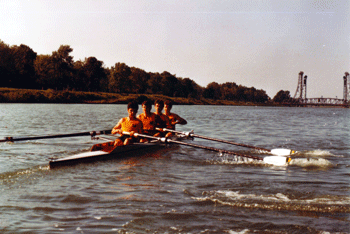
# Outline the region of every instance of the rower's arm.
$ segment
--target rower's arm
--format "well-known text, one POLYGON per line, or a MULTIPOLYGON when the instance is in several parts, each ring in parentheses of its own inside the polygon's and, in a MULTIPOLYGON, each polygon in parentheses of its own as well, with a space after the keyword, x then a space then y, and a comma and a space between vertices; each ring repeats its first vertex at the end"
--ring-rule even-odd
POLYGON ((122 123, 124 119, 123 117, 112 130, 111 133, 114 134, 118 133, 121 134, 122 133, 121 126, 122 128, 122 123))
POLYGON ((171 123, 174 125, 177 124, 186 125, 187 123, 187 121, 178 115, 177 114, 173 114, 175 115, 174 121, 175 119, 175 123, 171 123))
POLYGON ((187 123, 187 121, 179 116, 178 123, 176 124, 186 125, 187 123))

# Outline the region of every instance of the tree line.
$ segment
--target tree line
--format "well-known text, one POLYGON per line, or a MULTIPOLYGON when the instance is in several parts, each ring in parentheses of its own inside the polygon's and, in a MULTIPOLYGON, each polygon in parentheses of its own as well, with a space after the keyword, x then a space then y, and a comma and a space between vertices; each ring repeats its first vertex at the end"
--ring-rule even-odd
POLYGON ((147 72, 139 68, 130 67, 123 63, 117 63, 113 66, 109 68, 104 67, 104 62, 94 57, 89 57, 84 60, 74 61, 70 53, 74 50, 68 45, 61 45, 57 51, 53 51, 51 55, 39 55, 26 45, 15 46, 9 46, 0 40, 0 87, 35 89, 69 90, 80 91, 98 92, 148 94, 160 94, 171 97, 178 97, 198 99, 204 98, 216 100, 226 100, 264 103, 270 100, 265 91, 247 87, 231 82, 220 84, 213 82, 204 87, 199 86, 198 84, 189 78, 178 77, 166 71, 159 73, 147 72))

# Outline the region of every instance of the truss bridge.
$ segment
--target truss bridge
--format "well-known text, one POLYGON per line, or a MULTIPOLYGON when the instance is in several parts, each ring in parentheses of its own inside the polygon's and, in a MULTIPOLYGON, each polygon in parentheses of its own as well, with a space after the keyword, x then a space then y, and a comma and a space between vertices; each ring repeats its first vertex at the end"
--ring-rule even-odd
POLYGON ((329 106, 349 108, 350 100, 350 86, 349 73, 345 71, 345 76, 343 77, 344 81, 343 92, 343 99, 333 98, 322 98, 324 97, 316 98, 307 98, 307 76, 301 71, 299 74, 298 81, 298 85, 294 97, 283 103, 284 105, 291 106, 299 106, 303 107, 310 106, 329 106))

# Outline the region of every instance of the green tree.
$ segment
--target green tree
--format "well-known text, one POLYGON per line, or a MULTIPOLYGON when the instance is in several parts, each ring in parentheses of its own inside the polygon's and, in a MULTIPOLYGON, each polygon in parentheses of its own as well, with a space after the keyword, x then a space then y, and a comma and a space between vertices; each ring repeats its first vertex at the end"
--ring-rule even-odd
POLYGON ((236 83, 232 82, 227 82, 221 85, 221 95, 222 99, 227 100, 235 100, 237 99, 236 94, 237 87, 238 87, 236 83))
POLYGON ((107 77, 105 70, 103 67, 103 62, 98 60, 94 57, 90 57, 86 59, 85 58, 82 69, 83 69, 84 77, 83 82, 85 85, 85 90, 88 91, 100 91, 103 85, 106 81, 107 77))
POLYGON ((85 83, 86 79, 87 81, 87 76, 85 73, 84 66, 86 59, 83 61, 79 60, 74 62, 74 72, 75 70, 74 76, 72 80, 72 87, 74 90, 83 91, 87 91, 87 87, 85 83))
POLYGON ((130 91, 133 85, 130 80, 129 77, 131 74, 131 70, 129 66, 128 66, 124 63, 116 63, 115 66, 110 69, 109 74, 109 88, 110 92, 122 93, 126 93, 130 91))
POLYGON ((160 74, 158 73, 148 73, 150 74, 150 78, 147 83, 149 88, 147 92, 153 94, 162 94, 162 88, 161 84, 162 78, 160 74))
POLYGON ((52 55, 52 60, 55 72, 52 77, 52 82, 57 89, 68 89, 73 86, 74 86, 73 80, 74 68, 74 64, 73 57, 69 55, 73 50, 69 45, 61 45, 58 50, 53 52, 52 55))
POLYGON ((0 41, 0 86, 3 87, 10 87, 14 73, 14 69, 12 55, 10 46, 6 44, 1 40, 0 41))
POLYGON ((186 87, 186 85, 190 85, 182 78, 178 78, 178 80, 177 84, 175 88, 174 96, 177 97, 188 97, 190 90, 189 92, 190 87, 186 87))
POLYGON ((235 99, 235 100, 240 101, 246 101, 247 99, 245 89, 247 88, 241 85, 239 85, 236 90, 235 99))
POLYGON ((273 101, 273 102, 280 103, 289 101, 291 99, 290 92, 291 91, 287 91, 281 90, 274 96, 273 101))
POLYGON ((55 75, 55 67, 51 55, 39 55, 34 62, 34 66, 36 77, 36 81, 37 85, 43 89, 47 89, 49 88, 56 89, 56 85, 52 81, 52 77, 56 76, 55 75))
POLYGON ((254 98, 254 102, 263 103, 264 103, 270 100, 270 99, 265 90, 256 90, 254 94, 255 100, 254 98))
POLYGON ((217 99, 221 99, 221 89, 220 85, 216 82, 212 82, 208 84, 203 93, 204 98, 212 99, 217 100, 217 99))
POLYGON ((191 98, 199 98, 200 92, 201 87, 200 87, 192 80, 188 78, 183 78, 185 79, 180 78, 179 77, 177 86, 175 88, 176 92, 175 90, 174 96, 178 97, 191 98))
POLYGON ((148 81, 150 78, 150 74, 141 69, 133 67, 131 69, 131 75, 129 76, 129 80, 130 78, 132 84, 133 84, 131 92, 134 93, 145 94, 148 89, 148 81))
POLYGON ((14 73, 15 80, 14 85, 13 83, 12 87, 27 88, 35 88, 36 86, 35 79, 35 75, 34 62, 37 56, 37 53, 36 53, 29 47, 25 45, 21 44, 20 46, 14 46, 12 47, 13 61, 15 69, 15 75, 14 73))
POLYGON ((162 94, 171 97, 173 97, 176 90, 176 87, 178 83, 178 80, 175 75, 173 75, 166 71, 164 71, 161 75, 162 79, 161 80, 161 84, 162 94))

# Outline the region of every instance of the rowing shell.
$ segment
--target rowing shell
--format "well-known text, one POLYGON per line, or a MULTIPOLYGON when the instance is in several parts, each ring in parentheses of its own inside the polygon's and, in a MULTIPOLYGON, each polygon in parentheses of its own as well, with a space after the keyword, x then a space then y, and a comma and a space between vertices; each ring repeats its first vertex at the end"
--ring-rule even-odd
POLYGON ((50 169, 59 167, 64 166, 70 166, 75 165, 81 163, 85 163, 99 161, 114 159, 125 158, 129 156, 139 156, 140 154, 144 154, 150 152, 166 147, 166 145, 162 143, 135 143, 131 145, 120 146, 115 148, 110 152, 108 152, 101 150, 86 152, 62 158, 56 159, 49 161, 49 165, 50 169))

